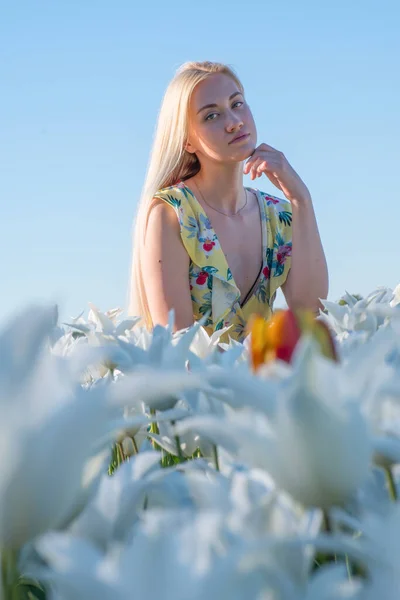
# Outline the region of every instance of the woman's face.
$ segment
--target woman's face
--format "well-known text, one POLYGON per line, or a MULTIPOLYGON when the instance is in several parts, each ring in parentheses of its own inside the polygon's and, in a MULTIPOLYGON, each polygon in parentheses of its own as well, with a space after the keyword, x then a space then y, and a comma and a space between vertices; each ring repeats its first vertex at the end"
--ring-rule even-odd
POLYGON ((193 91, 189 108, 189 131, 186 149, 190 152, 194 152, 201 161, 202 155, 220 162, 237 162, 245 160, 251 155, 257 145, 257 135, 256 126, 249 106, 233 79, 226 74, 216 73, 199 83, 193 91), (244 134, 248 134, 247 138, 233 143, 233 138, 244 134))

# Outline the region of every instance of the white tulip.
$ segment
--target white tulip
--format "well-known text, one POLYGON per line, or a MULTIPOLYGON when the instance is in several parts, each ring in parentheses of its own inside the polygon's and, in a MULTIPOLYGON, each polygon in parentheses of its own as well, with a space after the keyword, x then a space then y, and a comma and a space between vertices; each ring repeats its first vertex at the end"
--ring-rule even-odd
POLYGON ((390 302, 390 306, 393 307, 398 307, 396 306, 400 305, 400 282, 396 287, 393 292, 393 296, 390 302))
POLYGON ((356 536, 350 540, 350 557, 352 552, 351 547, 353 545, 353 551, 362 557, 362 562, 366 570, 371 592, 364 596, 369 600, 380 597, 390 600, 398 599, 398 592, 400 588, 400 576, 398 567, 400 559, 400 505, 392 503, 383 514, 368 514, 359 520, 351 517, 342 511, 334 511, 332 517, 337 524, 344 525, 348 530, 353 531, 356 536))
POLYGON ((201 389, 208 391, 209 387, 200 374, 194 374, 183 371, 175 371, 171 369, 159 369, 143 368, 143 369, 130 373, 113 383, 110 391, 111 405, 115 406, 126 407, 141 407, 142 403, 154 409, 161 410, 167 410, 173 408, 176 404, 178 400, 178 396, 186 390, 201 389))
POLYGON ((373 596, 368 594, 367 589, 370 585, 360 578, 349 578, 345 565, 332 565, 324 566, 317 571, 310 580, 308 587, 303 600, 372 600, 373 596))
POLYGON ((194 338, 190 348, 193 353, 199 358, 204 359, 212 353, 218 348, 219 341, 222 335, 229 330, 231 326, 230 326, 214 332, 210 337, 203 327, 199 327, 194 338))
POLYGON ((151 600, 158 600, 162 597, 166 600, 220 600, 224 599, 237 600, 262 597, 262 593, 272 593, 276 578, 284 586, 284 577, 278 573, 276 567, 269 568, 265 574, 260 570, 243 568, 241 564, 245 550, 245 544, 238 539, 231 551, 228 533, 225 528, 223 513, 209 511, 195 515, 181 510, 147 514, 133 537, 132 541, 122 559, 122 566, 128 591, 134 587, 136 597, 151 600), (157 574, 149 580, 148 573, 157 574))
POLYGON ((208 437, 215 443, 224 447, 249 464, 266 469, 280 487, 288 492, 298 501, 307 506, 317 506, 326 509, 333 505, 347 502, 367 478, 372 449, 367 427, 358 405, 341 396, 338 382, 342 373, 338 365, 316 354, 311 341, 306 341, 299 350, 292 377, 284 380, 276 398, 275 413, 268 419, 261 413, 248 410, 232 414, 222 419, 207 417, 189 418, 176 425, 178 435, 190 429, 208 437))
POLYGON ((104 552, 109 545, 120 539, 123 532, 128 535, 134 519, 137 515, 137 510, 147 484, 147 476, 159 468, 160 456, 158 452, 145 452, 135 456, 128 462, 124 462, 111 477, 107 475, 103 475, 95 495, 69 527, 69 532, 78 537, 85 538, 104 552))
MULTIPOLYGON (((80 386, 74 361, 60 358, 50 354, 43 342, 52 329, 54 321, 54 308, 30 308, 14 320, 0 335, 0 355, 8 358, 0 365, 2 418, 0 426, 1 465, 0 472, 0 543, 3 548, 19 548, 26 542, 47 530, 62 525, 80 505, 84 491, 90 488, 104 466, 104 453, 99 442, 109 429, 110 411, 107 401, 107 389, 98 387, 92 390, 85 390, 80 386)), ((81 369, 85 368, 85 363, 81 363, 81 369)))
POLYGON ((120 569, 120 549, 118 548, 108 554, 104 554, 86 540, 64 533, 48 532, 35 542, 35 549, 43 563, 33 562, 26 565, 26 574, 43 582, 46 588, 46 597, 50 600, 125 600, 126 594, 120 569))

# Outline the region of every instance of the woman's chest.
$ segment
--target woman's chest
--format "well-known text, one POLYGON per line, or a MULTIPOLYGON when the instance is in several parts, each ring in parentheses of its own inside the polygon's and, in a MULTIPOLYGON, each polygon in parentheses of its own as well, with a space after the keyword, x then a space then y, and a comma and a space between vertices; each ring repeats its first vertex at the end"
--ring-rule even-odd
POLYGON ((263 262, 263 238, 262 225, 259 210, 255 210, 245 218, 240 218, 236 217, 228 219, 223 217, 221 220, 219 217, 213 219, 213 226, 218 239, 221 250, 225 257, 226 262, 232 274, 234 280, 241 293, 241 302, 246 297, 253 287, 259 275, 263 262))

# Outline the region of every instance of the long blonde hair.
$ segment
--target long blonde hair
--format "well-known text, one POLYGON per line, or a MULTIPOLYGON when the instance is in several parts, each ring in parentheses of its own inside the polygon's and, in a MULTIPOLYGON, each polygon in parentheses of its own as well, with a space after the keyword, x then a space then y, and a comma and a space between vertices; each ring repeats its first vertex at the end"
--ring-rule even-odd
POLYGON ((156 129, 144 184, 138 206, 132 229, 132 250, 130 282, 128 292, 128 315, 142 317, 141 324, 151 329, 153 325, 145 292, 141 267, 141 257, 144 246, 144 240, 148 216, 154 194, 159 190, 175 184, 180 180, 190 179, 200 171, 200 164, 196 155, 186 151, 184 147, 187 139, 189 124, 189 103, 193 90, 199 83, 215 73, 222 73, 231 77, 243 94, 243 87, 237 75, 231 67, 222 63, 204 61, 206 62, 187 62, 180 66, 166 89, 158 116, 156 129))

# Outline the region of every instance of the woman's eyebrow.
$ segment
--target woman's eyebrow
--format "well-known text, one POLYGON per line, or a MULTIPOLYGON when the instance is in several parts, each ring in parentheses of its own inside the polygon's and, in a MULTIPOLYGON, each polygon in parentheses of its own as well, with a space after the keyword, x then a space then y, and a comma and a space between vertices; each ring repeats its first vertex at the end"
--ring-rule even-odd
MULTIPOLYGON (((196 114, 198 114, 202 111, 208 108, 217 107, 218 105, 214 103, 215 104, 208 104, 199 109, 196 114)), ((242 95, 242 93, 238 91, 236 92, 235 92, 229 97, 229 101, 233 99, 234 97, 238 95, 242 95)))

